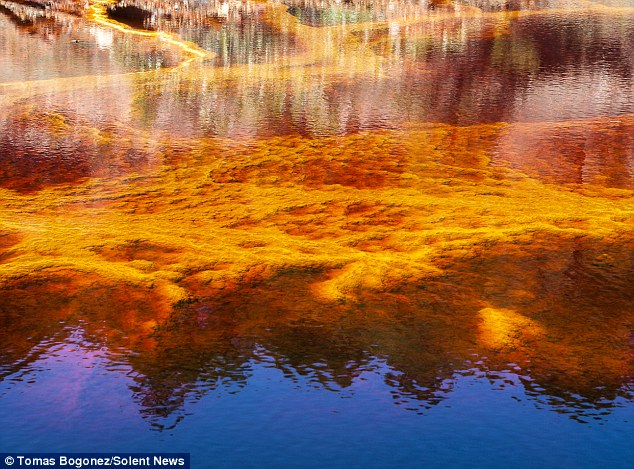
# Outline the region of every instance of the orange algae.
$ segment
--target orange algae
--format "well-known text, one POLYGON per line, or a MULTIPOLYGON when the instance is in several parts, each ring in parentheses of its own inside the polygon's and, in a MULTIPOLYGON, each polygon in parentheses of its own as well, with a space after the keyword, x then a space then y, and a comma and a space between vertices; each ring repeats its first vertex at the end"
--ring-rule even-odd
MULTIPOLYGON (((591 197, 567 188, 546 184, 509 169, 489 166, 472 143, 474 136, 498 131, 499 126, 454 127, 437 125, 398 131, 380 131, 315 141, 300 136, 256 141, 234 151, 208 140, 192 151, 190 159, 175 166, 131 177, 97 180, 75 185, 54 187, 26 196, 4 192, 3 226, 20 234, 22 242, 13 248, 14 258, 1 266, 4 279, 58 266, 75 266, 80 270, 136 283, 163 287, 169 304, 198 295, 197 290, 249 280, 253 271, 264 265, 265 277, 280 271, 305 268, 344 269, 346 273, 329 280, 323 294, 331 300, 354 299, 354 289, 369 287, 383 289, 438 272, 434 261, 447 256, 472 257, 476 246, 523 242, 538 234, 549 233, 567 238, 629 236, 634 212, 630 190, 600 189, 591 197), (364 175, 351 180, 327 169, 349 165, 364 175), (375 165, 356 164, 364 151, 375 165), (465 165, 466 153, 471 155, 472 167, 465 165), (230 269, 216 270, 216 264, 230 265, 230 269), (377 244, 381 249, 357 248, 377 244), (315 146, 313 153, 300 149, 315 146)), ((482 137, 482 155, 486 154, 489 139, 482 137)))

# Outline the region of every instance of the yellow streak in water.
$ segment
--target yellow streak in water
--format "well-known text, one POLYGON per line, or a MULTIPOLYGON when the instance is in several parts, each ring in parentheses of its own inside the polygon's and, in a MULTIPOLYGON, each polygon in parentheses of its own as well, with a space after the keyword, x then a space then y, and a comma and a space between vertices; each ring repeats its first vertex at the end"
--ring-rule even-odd
POLYGON ((175 46, 187 53, 193 56, 179 65, 182 66, 195 60, 214 58, 215 54, 200 47, 193 43, 182 40, 173 35, 166 32, 159 32, 140 30, 134 29, 124 24, 109 18, 107 14, 107 5, 115 3, 113 0, 98 0, 91 3, 86 17, 90 21, 127 34, 135 35, 152 38, 156 38, 171 45, 175 46))

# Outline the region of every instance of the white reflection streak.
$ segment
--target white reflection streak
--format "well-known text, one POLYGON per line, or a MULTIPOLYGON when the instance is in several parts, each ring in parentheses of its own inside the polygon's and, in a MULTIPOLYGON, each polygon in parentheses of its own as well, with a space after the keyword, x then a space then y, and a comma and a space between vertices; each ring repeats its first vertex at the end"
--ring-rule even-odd
POLYGON ((90 33, 95 39, 97 46, 101 49, 110 49, 112 45, 114 40, 114 35, 112 30, 106 30, 102 28, 98 28, 92 27, 90 29, 90 33))

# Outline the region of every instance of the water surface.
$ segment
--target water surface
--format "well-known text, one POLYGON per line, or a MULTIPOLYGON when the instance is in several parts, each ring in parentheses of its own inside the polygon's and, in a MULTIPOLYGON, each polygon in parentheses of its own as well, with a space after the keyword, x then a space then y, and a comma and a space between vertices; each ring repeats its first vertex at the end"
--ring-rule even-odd
POLYGON ((190 451, 195 467, 440 466, 489 467, 626 467, 632 457, 634 330, 634 144, 634 5, 627 1, 285 2, 0 2, 0 267, 0 372, 1 446, 8 451, 190 451))

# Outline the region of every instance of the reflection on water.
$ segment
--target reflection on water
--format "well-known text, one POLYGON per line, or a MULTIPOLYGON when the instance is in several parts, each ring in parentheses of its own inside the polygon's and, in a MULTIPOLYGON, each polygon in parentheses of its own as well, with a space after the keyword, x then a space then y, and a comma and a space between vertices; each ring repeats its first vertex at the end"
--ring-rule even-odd
POLYGON ((45 360, 72 344, 96 351, 111 372, 124 372, 133 379, 130 389, 144 416, 158 429, 173 425, 181 419, 185 402, 191 402, 220 387, 235 392, 248 385, 254 367, 276 367, 286 378, 318 389, 345 393, 362 374, 379 370, 396 404, 423 414, 451 394, 453 381, 466 373, 486 376, 502 387, 522 385, 528 398, 584 422, 603 419, 621 398, 632 399, 633 320, 631 283, 634 279, 634 258, 631 244, 617 248, 572 240, 553 250, 547 247, 553 240, 539 241, 539 250, 525 246, 493 250, 475 261, 448 260, 443 276, 421 284, 407 285, 390 292, 363 292, 356 304, 334 304, 316 299, 311 288, 325 273, 284 273, 267 281, 244 284, 233 294, 184 302, 156 326, 158 308, 139 292, 125 287, 96 287, 93 280, 69 285, 67 275, 47 279, 47 283, 18 282, 2 296, 3 327, 13 333, 2 338, 2 374, 10 383, 36 379, 45 360))
MULTIPOLYGON (((405 419, 407 432, 415 434, 432 421, 438 440, 468 431, 450 417, 445 427, 433 419, 454 407, 467 415, 486 400, 487 423, 469 422, 482 433, 493 432, 504 442, 501 421, 516 421, 522 439, 534 438, 534 421, 545 413, 576 421, 571 434, 605 426, 618 433, 632 408, 634 344, 634 236, 634 99, 632 91, 634 11, 628 1, 284 2, 17 2, 0 0, 0 324, 7 333, 0 336, 0 392, 5 410, 20 407, 23 421, 5 445, 21 450, 34 431, 27 422, 38 421, 37 442, 57 448, 57 435, 95 434, 94 419, 118 435, 141 414, 137 436, 152 428, 175 444, 181 434, 202 454, 210 454, 201 438, 215 414, 241 432, 253 421, 282 422, 298 434, 301 425, 328 425, 308 407, 325 415, 340 411, 351 421, 405 419), (72 425, 56 424, 54 409, 64 409, 72 425), (231 408, 225 414, 211 403, 214 396, 231 408), (499 405, 498 394, 522 407, 499 405), (266 409, 257 403, 279 393, 266 409), (332 404, 331 395, 351 404, 332 404)), ((614 436, 615 462, 626 460, 621 440, 614 436)), ((153 447, 158 440, 136 436, 138 445, 153 447)), ((368 441, 387 437, 377 430, 368 441)))
POLYGON ((74 76, 114 74, 142 70, 149 70, 177 64, 179 60, 179 54, 160 45, 137 41, 133 47, 128 39, 114 31, 85 23, 78 22, 76 17, 66 14, 54 14, 48 10, 18 3, 2 1, 0 5, 0 27, 2 31, 0 42, 1 61, 0 82, 15 82, 74 76))

